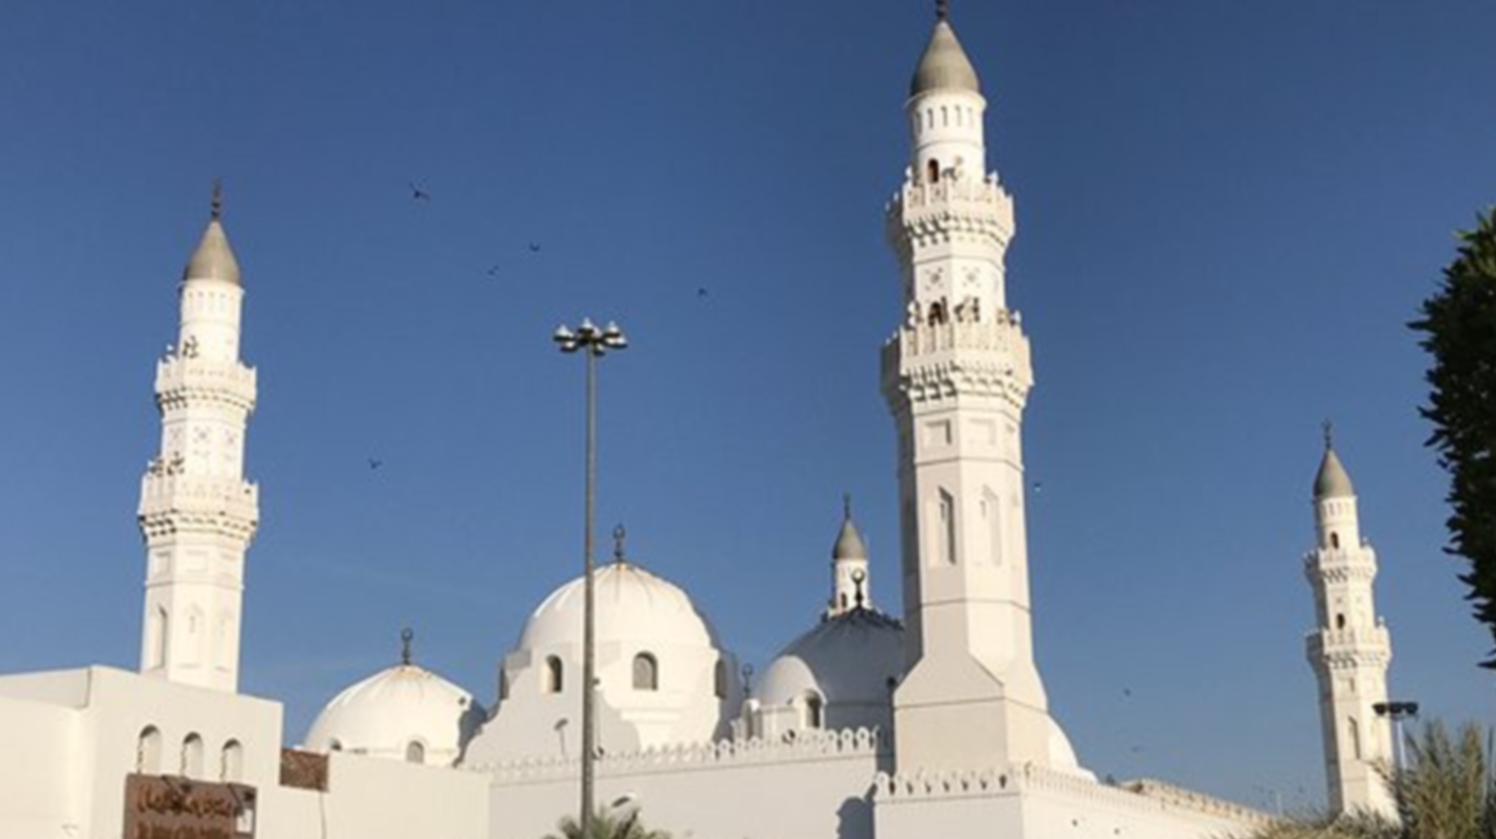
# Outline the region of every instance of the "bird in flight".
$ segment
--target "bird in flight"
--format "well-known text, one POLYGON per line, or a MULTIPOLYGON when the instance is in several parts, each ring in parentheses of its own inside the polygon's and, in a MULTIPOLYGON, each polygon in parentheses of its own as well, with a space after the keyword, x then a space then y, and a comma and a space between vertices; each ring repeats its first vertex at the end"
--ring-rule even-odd
POLYGON ((492 278, 496 278, 499 276, 500 270, 498 265, 493 265, 488 268, 487 273, 488 277, 492 278))
POLYGON ((704 287, 699 287, 697 291, 697 298, 704 298, 708 296, 708 290, 704 287))
POLYGON ((377 470, 382 467, 383 463, 382 459, 370 458, 368 460, 368 465, 371 470, 377 470))
POLYGON ((541 250, 541 245, 535 242, 531 242, 528 246, 531 253, 539 253, 541 250))
POLYGON ((432 197, 430 193, 414 182, 409 182, 409 187, 411 191, 413 200, 420 202, 430 203, 432 197))

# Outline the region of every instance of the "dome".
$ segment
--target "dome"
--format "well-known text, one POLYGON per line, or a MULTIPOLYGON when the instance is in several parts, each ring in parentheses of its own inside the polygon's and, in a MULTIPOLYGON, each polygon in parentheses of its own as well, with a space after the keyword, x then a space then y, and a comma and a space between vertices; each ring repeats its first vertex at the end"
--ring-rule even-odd
POLYGON ((866 559, 869 554, 859 533, 852 520, 849 512, 844 520, 833 548, 833 559, 866 559))
POLYGON ((752 695, 766 708, 800 705, 813 696, 825 711, 823 726, 829 728, 889 726, 892 690, 904 671, 904 633, 901 623, 875 610, 860 608, 826 619, 788 645, 768 667, 752 695))
POLYGON ((422 667, 406 663, 381 671, 345 689, 323 708, 306 735, 304 747, 318 751, 346 751, 434 765, 452 765, 484 716, 481 706, 464 690, 422 667))
POLYGON ((954 90, 980 93, 980 86, 977 74, 948 21, 943 18, 937 21, 929 42, 918 64, 910 86, 910 95, 914 96, 934 90, 954 90))
MULTIPOLYGON (((619 561, 598 567, 595 572, 596 637, 597 643, 663 641, 673 645, 688 644, 716 647, 715 633, 682 589, 631 562, 619 561)), ((584 578, 578 577, 557 589, 542 601, 527 622, 519 642, 519 649, 529 650, 581 644, 584 604, 584 578)))
POLYGON ((220 220, 215 216, 209 223, 183 272, 182 280, 211 279, 240 284, 240 269, 220 220))
POLYGON ((1315 499, 1338 497, 1352 497, 1355 493, 1349 476, 1332 448, 1327 447, 1314 483, 1314 495, 1315 499))

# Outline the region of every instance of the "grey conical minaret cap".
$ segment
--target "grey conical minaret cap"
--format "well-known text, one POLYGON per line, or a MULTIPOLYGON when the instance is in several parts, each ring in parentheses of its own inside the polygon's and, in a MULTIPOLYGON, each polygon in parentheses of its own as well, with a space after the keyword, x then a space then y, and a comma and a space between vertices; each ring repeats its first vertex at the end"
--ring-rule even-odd
POLYGON ((973 65, 967 56, 947 18, 942 4, 937 14, 937 20, 930 39, 917 67, 910 86, 910 95, 914 96, 937 89, 980 92, 979 78, 973 65))
POLYGON ((221 222, 221 192, 215 184, 210 220, 196 248, 183 271, 182 281, 198 279, 211 279, 229 282, 238 285, 240 281, 240 269, 221 222))
POLYGON ((1355 497, 1354 488, 1349 476, 1332 447, 1327 446, 1314 483, 1314 497, 1318 499, 1348 497, 1355 497))
POLYGON ((850 499, 845 504, 845 512, 844 519, 833 549, 833 560, 852 559, 867 559, 867 551, 864 543, 852 520, 850 505, 850 499))

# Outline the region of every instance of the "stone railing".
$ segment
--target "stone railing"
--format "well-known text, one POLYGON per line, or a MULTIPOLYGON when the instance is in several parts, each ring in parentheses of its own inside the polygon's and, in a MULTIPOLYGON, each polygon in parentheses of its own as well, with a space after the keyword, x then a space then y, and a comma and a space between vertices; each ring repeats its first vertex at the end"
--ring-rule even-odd
POLYGON ((881 772, 874 781, 874 801, 894 802, 1017 795, 1027 792, 1050 792, 1141 813, 1182 810, 1248 825, 1263 824, 1270 820, 1267 815, 1247 807, 1152 780, 1140 780, 1112 786, 1078 775, 1036 765, 1023 765, 1005 769, 890 775, 881 772))
POLYGON ((226 516, 251 523, 258 521, 258 488, 255 484, 238 480, 196 475, 174 474, 175 475, 149 473, 142 479, 141 498, 138 513, 143 520, 176 513, 226 516))
MULTIPOLYGON (((883 735, 876 729, 859 728, 834 731, 801 732, 781 740, 726 740, 714 743, 688 744, 623 753, 602 755, 595 764, 599 777, 633 775, 765 764, 873 757, 887 752, 888 746, 883 735)), ((580 770, 580 760, 574 757, 530 758, 462 767, 470 771, 493 775, 496 780, 509 782, 559 779, 576 776, 580 770)))
POLYGON ((1006 312, 999 312, 990 320, 969 321, 951 320, 935 323, 920 321, 902 327, 884 344, 882 363, 886 389, 904 393, 915 402, 963 393, 993 396, 1011 401, 1021 408, 1033 383, 1030 344, 1017 322, 1006 312))
POLYGON ((163 406, 176 403, 195 393, 223 400, 247 409, 252 409, 257 394, 257 375, 254 369, 236 362, 225 362, 177 356, 170 356, 158 362, 155 386, 158 402, 163 406))

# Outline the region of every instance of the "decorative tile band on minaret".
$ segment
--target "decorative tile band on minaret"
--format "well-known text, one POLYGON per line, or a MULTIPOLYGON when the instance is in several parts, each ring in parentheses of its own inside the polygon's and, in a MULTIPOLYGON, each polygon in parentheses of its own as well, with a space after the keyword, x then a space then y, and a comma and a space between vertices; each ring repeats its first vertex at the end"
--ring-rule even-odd
POLYGON ((1332 428, 1325 423, 1325 449, 1312 490, 1316 521, 1316 547, 1304 558, 1304 571, 1315 597, 1316 629, 1306 637, 1306 654, 1318 680, 1329 808, 1335 815, 1368 809, 1395 818, 1398 813, 1382 771, 1393 762, 1389 722, 1376 713, 1375 706, 1387 701, 1387 671, 1392 655, 1389 632, 1375 609, 1373 584, 1377 571, 1376 553, 1360 533, 1356 490, 1333 447, 1332 428))
POLYGON ((1026 400, 1033 383, 1029 343, 1006 299, 1005 252, 1015 230, 1013 203, 995 173, 985 174, 984 100, 976 72, 949 23, 947 6, 940 2, 932 34, 913 77, 906 109, 912 150, 903 185, 888 207, 888 239, 900 262, 905 320, 883 349, 883 390, 897 427, 907 661, 907 674, 895 693, 895 760, 900 773, 928 770, 978 770, 1015 764, 1051 765, 1051 744, 1064 738, 1048 715, 1047 699, 1034 661, 1030 613, 1021 428, 1026 400))
POLYGON ((257 487, 243 478, 244 441, 248 415, 254 410, 257 388, 255 371, 239 361, 240 325, 243 293, 239 268, 221 223, 222 193, 215 183, 209 222, 182 275, 178 340, 157 364, 155 394, 162 421, 160 452, 148 465, 142 481, 138 520, 146 546, 147 560, 140 672, 175 682, 230 692, 237 691, 245 555, 259 522, 257 487))

